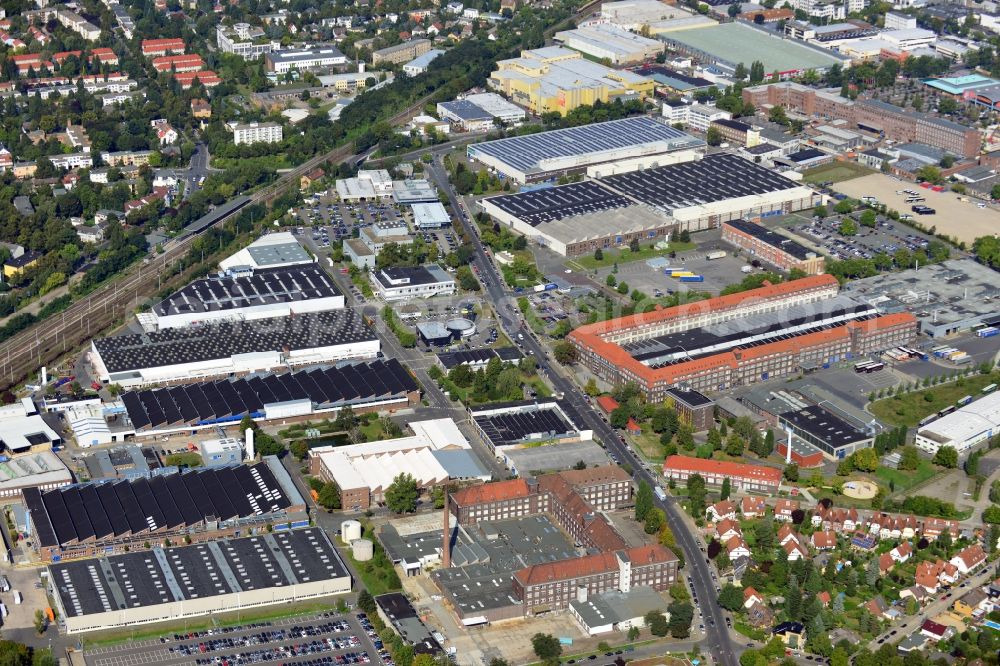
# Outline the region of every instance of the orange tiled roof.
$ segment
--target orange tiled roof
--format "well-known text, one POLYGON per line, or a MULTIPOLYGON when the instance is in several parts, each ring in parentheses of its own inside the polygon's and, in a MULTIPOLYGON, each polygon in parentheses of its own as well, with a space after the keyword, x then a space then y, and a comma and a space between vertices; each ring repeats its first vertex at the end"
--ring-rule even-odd
MULTIPOLYGON (((530 566, 517 572, 513 575, 523 587, 544 583, 572 579, 613 571, 619 568, 615 551, 530 566)), ((634 567, 654 563, 676 561, 676 557, 669 549, 657 544, 652 544, 624 551, 634 567)))
POLYGON ((672 455, 664 461, 664 470, 674 470, 701 473, 710 473, 733 477, 748 478, 776 483, 780 482, 782 475, 782 471, 776 468, 717 460, 709 460, 680 455, 672 455))
POLYGON ((523 479, 514 479, 468 487, 451 494, 452 501, 461 506, 505 500, 523 497, 527 497, 530 493, 527 482, 523 479))

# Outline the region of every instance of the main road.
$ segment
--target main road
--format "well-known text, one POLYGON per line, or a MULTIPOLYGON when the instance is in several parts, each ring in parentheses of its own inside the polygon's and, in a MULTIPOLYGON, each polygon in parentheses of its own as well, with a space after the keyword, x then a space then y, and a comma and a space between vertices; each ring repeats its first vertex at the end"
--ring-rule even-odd
MULTIPOLYGON (((428 165, 428 171, 438 188, 446 194, 457 217, 466 228, 475 249, 474 265, 478 268, 478 276, 505 330, 513 339, 520 333, 525 353, 533 355, 537 361, 553 368, 548 375, 556 391, 580 413, 594 433, 617 458, 631 467, 633 480, 647 483, 653 488, 661 483, 651 472, 614 429, 597 414, 576 383, 564 376, 538 340, 520 318, 514 299, 508 294, 494 265, 487 255, 470 214, 459 200, 449 182, 439 154, 435 154, 433 162, 428 165)), ((688 526, 675 498, 669 496, 664 500, 654 499, 654 503, 665 512, 667 522, 684 554, 689 576, 698 599, 705 626, 706 637, 701 647, 711 654, 716 663, 725 666, 739 666, 736 648, 727 630, 723 613, 717 602, 716 586, 707 560, 688 526)))

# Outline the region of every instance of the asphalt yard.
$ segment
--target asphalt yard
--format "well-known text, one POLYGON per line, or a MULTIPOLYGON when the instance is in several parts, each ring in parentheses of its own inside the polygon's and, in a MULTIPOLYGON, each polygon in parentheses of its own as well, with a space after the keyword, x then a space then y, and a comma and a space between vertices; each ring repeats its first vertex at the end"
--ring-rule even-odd
POLYGON ((157 638, 86 650, 84 656, 87 664, 93 666, 141 666, 145 664, 247 664, 252 663, 338 665, 359 664, 382 664, 379 653, 354 615, 328 613, 303 616, 195 632, 167 632, 157 638))

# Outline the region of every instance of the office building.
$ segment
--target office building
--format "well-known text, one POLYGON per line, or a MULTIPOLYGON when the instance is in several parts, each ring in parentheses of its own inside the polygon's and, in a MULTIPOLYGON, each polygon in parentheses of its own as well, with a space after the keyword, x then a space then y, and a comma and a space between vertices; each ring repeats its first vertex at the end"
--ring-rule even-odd
POLYGON ((437 107, 438 115, 444 120, 448 120, 460 126, 467 131, 483 131, 491 129, 495 124, 501 126, 518 126, 525 120, 526 114, 524 110, 495 93, 480 93, 469 95, 456 101, 438 103, 437 107))
MULTIPOLYGON (((276 51, 265 54, 265 67, 266 71, 278 74, 285 74, 293 70, 298 72, 325 70, 346 65, 348 61, 347 57, 334 46, 324 46, 320 48, 276 51)), ((370 74, 360 73, 359 76, 370 77, 370 74)))
POLYGON ((731 113, 712 106, 700 104, 689 104, 679 101, 675 102, 665 101, 662 107, 662 115, 669 123, 674 124, 680 123, 692 129, 702 132, 707 132, 709 126, 713 121, 733 118, 731 113))
POLYGON ((281 123, 269 122, 254 123, 245 124, 237 123, 230 125, 233 135, 235 145, 259 143, 280 143, 283 139, 283 131, 281 123))
POLYGON ((436 264, 430 264, 425 266, 409 267, 386 267, 371 274, 372 286, 377 296, 386 301, 406 300, 416 298, 428 298, 438 295, 450 295, 456 292, 456 282, 446 271, 436 264))
POLYGON ((873 447, 873 435, 863 431, 856 425, 818 405, 809 405, 802 408, 782 413, 778 417, 778 427, 784 431, 791 431, 794 438, 798 438, 814 449, 819 451, 829 460, 842 460, 860 449, 873 447))
POLYGON ((803 271, 808 275, 818 275, 824 273, 825 269, 824 257, 782 234, 769 230, 761 225, 741 220, 733 220, 722 223, 722 240, 744 251, 749 256, 784 271, 795 269, 803 271))
POLYGON ((413 214, 413 223, 416 230, 438 229, 451 226, 451 218, 444 206, 438 201, 428 203, 415 203, 410 206, 413 214))
POLYGON ((267 38, 265 31, 260 27, 241 22, 230 26, 219 24, 216 29, 217 46, 221 52, 235 54, 246 60, 256 59, 263 55, 270 53, 276 48, 276 44, 267 38))
POLYGON ((652 80, 626 70, 616 70, 586 59, 578 52, 562 47, 552 46, 522 52, 519 58, 498 61, 497 68, 490 76, 489 87, 538 115, 550 112, 557 112, 564 115, 581 105, 591 105, 598 101, 612 102, 618 99, 644 99, 652 95, 655 85, 652 80))
POLYGON ((437 58, 446 52, 440 49, 430 49, 411 60, 403 65, 403 72, 408 76, 412 77, 426 72, 432 62, 437 58))

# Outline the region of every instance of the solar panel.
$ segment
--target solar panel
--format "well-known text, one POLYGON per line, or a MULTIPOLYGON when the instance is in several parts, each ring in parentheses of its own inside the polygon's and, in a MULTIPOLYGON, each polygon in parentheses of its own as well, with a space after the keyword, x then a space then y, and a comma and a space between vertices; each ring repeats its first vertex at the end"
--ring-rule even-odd
POLYGON ((144 532, 148 527, 130 483, 126 482, 114 483, 114 489, 119 499, 129 526, 129 531, 134 534, 144 532))
POLYGON ((237 392, 229 381, 221 381, 215 383, 215 387, 228 405, 229 413, 233 415, 245 413, 247 410, 246 406, 240 398, 237 392))
POLYGON ((172 498, 185 523, 192 525, 196 524, 204 518, 204 514, 198 507, 192 498, 184 478, 189 474, 173 474, 164 477, 166 485, 170 492, 172 498))
POLYGON ((71 487, 60 491, 74 528, 78 541, 84 541, 94 538, 95 532, 88 516, 87 510, 80 495, 79 489, 75 487, 71 487))
POLYGON ((202 384, 194 384, 183 387, 188 394, 190 401, 198 411, 200 420, 207 420, 215 417, 214 411, 208 399, 204 393, 202 384))
POLYGON ((215 381, 210 383, 206 383, 201 386, 203 392, 211 407, 214 418, 221 418, 231 415, 229 407, 225 400, 219 391, 215 381))
POLYGON ((221 520, 227 520, 236 516, 237 512, 235 508, 230 500, 226 491, 221 485, 215 470, 207 470, 198 473, 211 500, 216 509, 216 517, 221 520))
POLYGON ((229 501, 237 515, 251 515, 255 512, 248 501, 244 492, 232 469, 228 467, 221 467, 214 470, 218 485, 226 492, 229 501))
POLYGON ((43 498, 45 509, 54 530, 59 543, 69 543, 77 540, 77 533, 70 515, 64 501, 62 493, 58 491, 55 491, 50 493, 46 493, 43 498))
POLYGON ((201 477, 197 472, 190 472, 180 475, 180 476, 193 503, 203 517, 213 517, 218 518, 218 512, 211 501, 201 477))
POLYGON ((97 486, 97 494, 101 501, 102 506, 111 524, 114 536, 120 536, 129 532, 130 528, 122 506, 117 494, 112 483, 103 483, 97 486))
POLYGON ((189 395, 184 387, 174 387, 166 389, 169 393, 171 398, 180 411, 183 421, 190 422, 197 420, 199 416, 197 408, 192 403, 189 395))
POLYGON ((174 500, 168 488, 165 476, 153 476, 149 481, 149 486, 162 514, 166 527, 171 529, 184 525, 184 519, 174 500))
POLYGON ((95 485, 84 485, 79 488, 79 494, 82 505, 85 509, 90 523, 93 528, 94 537, 97 539, 103 539, 114 535, 114 531, 108 515, 103 506, 100 499, 95 485))
POLYGON ((259 377, 250 377, 245 380, 249 388, 259 397, 262 404, 269 404, 277 401, 275 397, 265 382, 259 377))

